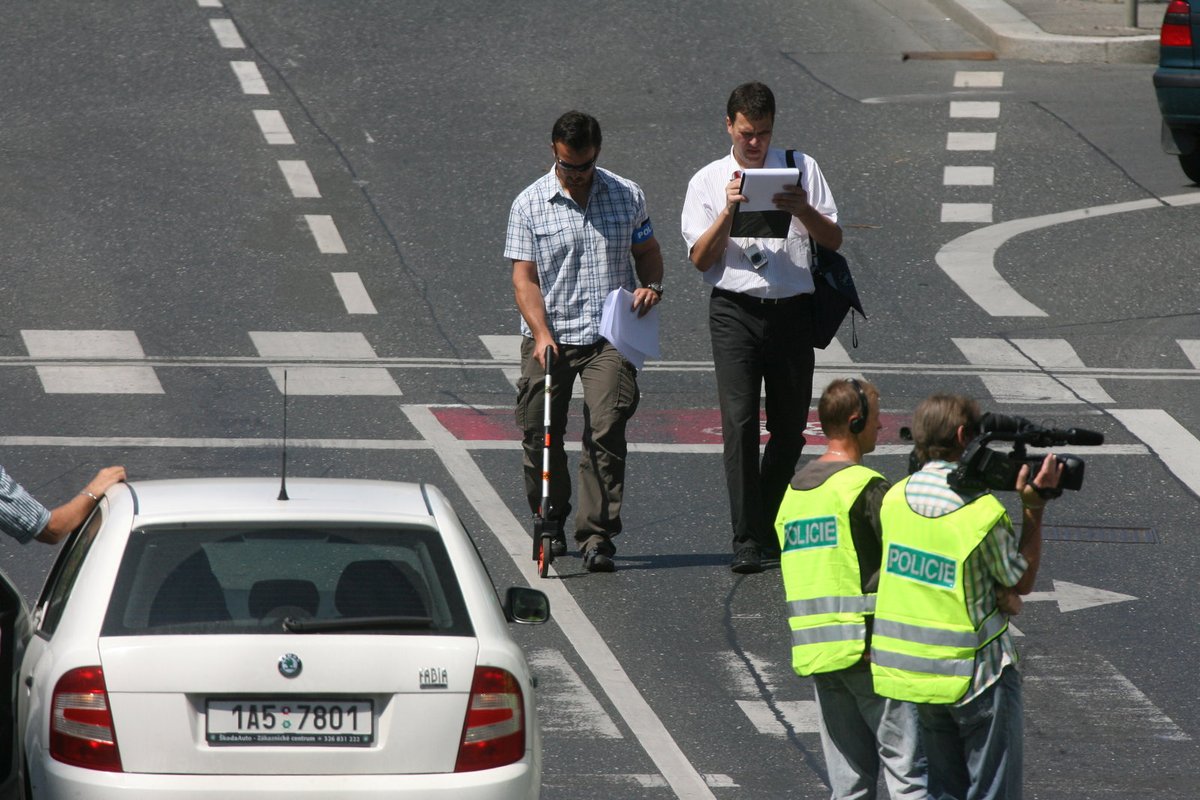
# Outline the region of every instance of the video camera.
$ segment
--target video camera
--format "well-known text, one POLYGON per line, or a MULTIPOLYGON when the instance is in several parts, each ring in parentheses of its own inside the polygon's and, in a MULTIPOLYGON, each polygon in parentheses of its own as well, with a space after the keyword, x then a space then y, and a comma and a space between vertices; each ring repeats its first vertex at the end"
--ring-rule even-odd
MULTIPOLYGON (((948 477, 948 484, 957 491, 1012 491, 1016 489, 1016 481, 1022 465, 1030 466, 1030 480, 1036 475, 1045 456, 1027 456, 1026 447, 1054 447, 1063 445, 1096 446, 1104 443, 1103 433, 1080 428, 1061 430, 1042 427, 1022 417, 987 413, 980 420, 981 433, 967 445, 956 467, 948 477), (1013 442, 1012 451, 1005 453, 990 449, 987 445, 992 441, 1013 442)), ((1073 455, 1056 453, 1056 460, 1064 467, 1058 488, 1045 490, 1044 496, 1058 496, 1062 490, 1079 490, 1084 482, 1085 461, 1073 455)))

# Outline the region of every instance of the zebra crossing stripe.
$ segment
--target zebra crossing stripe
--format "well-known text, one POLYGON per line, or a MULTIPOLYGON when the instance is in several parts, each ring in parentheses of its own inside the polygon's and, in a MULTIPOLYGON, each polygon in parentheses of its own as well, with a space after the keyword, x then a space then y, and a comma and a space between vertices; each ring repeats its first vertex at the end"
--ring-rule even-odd
MULTIPOLYGON (((153 368, 148 366, 66 364, 36 366, 36 372, 46 394, 163 394, 164 390, 153 368)), ((143 360, 145 355, 135 331, 73 330, 22 330, 21 334, 30 357, 40 359, 101 360, 110 359, 143 360)))
POLYGON ((1136 437, 1147 444, 1154 453, 1163 461, 1164 465, 1196 495, 1200 495, 1200 441, 1165 411, 1160 409, 1114 409, 1109 412, 1136 437))
POLYGON ((535 648, 527 651, 527 659, 538 680, 538 705, 554 713, 540 713, 542 732, 558 736, 611 739, 623 739, 621 732, 578 674, 569 664, 561 651, 549 648, 535 648))

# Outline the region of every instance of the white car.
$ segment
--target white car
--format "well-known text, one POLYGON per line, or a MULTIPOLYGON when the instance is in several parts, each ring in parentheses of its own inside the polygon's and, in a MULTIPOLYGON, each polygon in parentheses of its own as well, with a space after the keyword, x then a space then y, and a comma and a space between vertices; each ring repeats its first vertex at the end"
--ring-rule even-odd
POLYGON ((153 798, 450 798, 459 800, 539 797, 541 774, 541 742, 529 667, 506 622, 543 622, 550 616, 547 597, 531 588, 509 588, 503 608, 468 534, 442 494, 429 484, 291 478, 285 487, 271 479, 193 479, 126 483, 110 489, 93 516, 65 544, 31 613, 12 592, 0 617, 0 667, 16 694, 15 713, 0 700, 0 752, 13 752, 16 765, 0 764, 0 787, 13 782, 30 800, 85 797, 91 800, 153 798), (33 635, 21 635, 28 613, 33 635))

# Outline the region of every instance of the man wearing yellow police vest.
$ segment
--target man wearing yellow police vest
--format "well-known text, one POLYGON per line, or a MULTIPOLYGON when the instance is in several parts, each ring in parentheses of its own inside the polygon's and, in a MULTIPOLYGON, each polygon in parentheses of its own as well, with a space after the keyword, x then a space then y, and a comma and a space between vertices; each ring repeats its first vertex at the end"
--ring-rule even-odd
POLYGON ((924 800, 927 796, 923 759, 918 756, 917 721, 913 705, 880 697, 873 691, 868 661, 871 622, 881 557, 880 506, 889 484, 882 475, 861 465, 863 454, 873 452, 880 426, 878 391, 869 383, 850 379, 832 381, 820 397, 817 411, 828 444, 825 454, 799 469, 786 491, 774 525, 781 544, 781 568, 787 601, 794 670, 801 676, 813 675, 822 743, 833 800, 875 799, 881 762, 892 799, 924 800))
POLYGON ((1002 503, 990 493, 964 494, 949 486, 948 478, 968 443, 979 434, 981 415, 977 402, 962 395, 937 394, 924 400, 914 412, 913 431, 917 460, 923 467, 888 491, 883 503, 883 561, 878 591, 871 659, 875 690, 883 696, 916 702, 922 744, 928 757, 930 796, 958 800, 1013 800, 1021 797, 1023 752, 1021 683, 1005 610, 1019 610, 1019 597, 1032 591, 1041 555, 1041 521, 1046 498, 1058 485, 1063 467, 1048 453, 1033 481, 1023 466, 1016 482, 1024 513, 1019 540, 1002 503))

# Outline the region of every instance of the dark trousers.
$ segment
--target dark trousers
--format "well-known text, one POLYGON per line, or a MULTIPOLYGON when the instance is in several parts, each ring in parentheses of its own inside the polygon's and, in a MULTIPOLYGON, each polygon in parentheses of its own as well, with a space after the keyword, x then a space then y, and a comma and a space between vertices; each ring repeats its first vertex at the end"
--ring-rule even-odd
POLYGON ((734 552, 749 544, 757 545, 764 554, 773 555, 780 552, 773 522, 785 491, 795 471, 805 440, 804 434, 812 395, 814 356, 811 341, 811 296, 803 295, 778 304, 762 303, 751 297, 715 289, 710 300, 709 322, 722 422, 725 473, 730 502, 734 552), (760 459, 760 398, 765 384, 766 430, 770 436, 760 459))
MULTIPOLYGON (((570 514, 571 485, 563 442, 574 382, 578 376, 582 384, 584 397, 583 451, 578 476, 579 508, 575 523, 575 540, 583 546, 594 535, 614 536, 622 531, 621 514, 627 454, 626 425, 636 410, 639 400, 635 368, 606 340, 587 346, 559 345, 559 356, 553 364, 551 402, 550 515, 564 520, 570 514)), ((524 484, 530 510, 536 513, 542 498, 542 454, 544 438, 545 371, 533 356, 533 340, 526 336, 522 342, 522 374, 518 382, 516 420, 523 433, 523 462, 524 484)))

